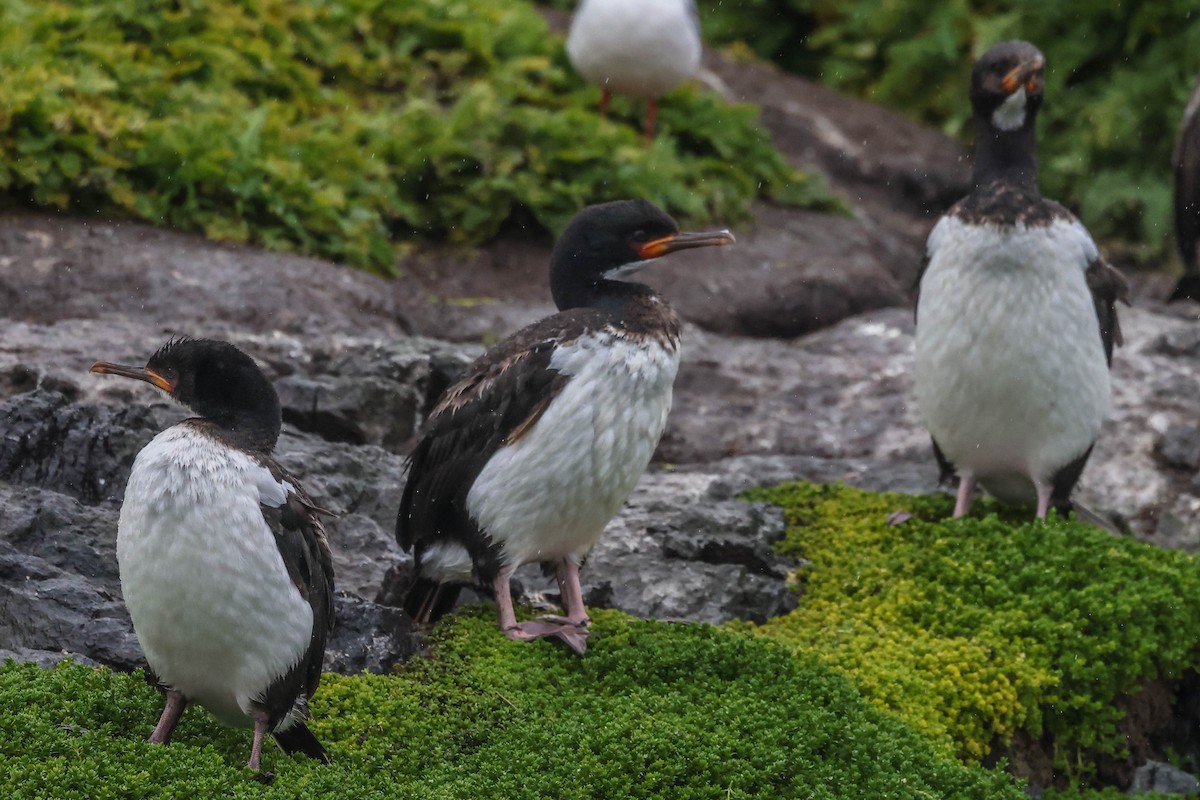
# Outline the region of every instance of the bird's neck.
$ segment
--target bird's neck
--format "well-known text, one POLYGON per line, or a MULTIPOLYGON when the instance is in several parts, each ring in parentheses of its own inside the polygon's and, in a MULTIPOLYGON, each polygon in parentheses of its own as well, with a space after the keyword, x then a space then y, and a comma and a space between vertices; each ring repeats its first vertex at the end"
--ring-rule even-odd
POLYGON ((206 410, 202 417, 222 439, 232 445, 247 450, 268 453, 273 451, 281 431, 280 411, 277 406, 272 412, 265 409, 223 409, 218 411, 206 410))
POLYGON ((1022 126, 1012 131, 1004 131, 994 127, 988 119, 976 117, 974 121, 975 139, 973 174, 972 178, 974 186, 978 188, 1000 181, 1022 186, 1037 191, 1037 167, 1035 153, 1035 115, 1030 113, 1022 126))
POLYGON ((574 308, 589 308, 617 313, 622 313, 636 300, 654 295, 653 290, 642 284, 615 280, 602 279, 592 282, 583 282, 561 283, 552 287, 553 298, 559 311, 564 311, 574 308))

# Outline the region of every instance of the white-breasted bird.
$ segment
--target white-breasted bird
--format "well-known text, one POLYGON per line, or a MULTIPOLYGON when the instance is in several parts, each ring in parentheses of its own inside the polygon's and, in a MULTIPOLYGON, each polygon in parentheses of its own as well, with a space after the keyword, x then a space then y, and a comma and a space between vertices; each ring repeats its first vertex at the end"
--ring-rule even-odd
POLYGON ((955 517, 968 513, 976 481, 1002 500, 1036 503, 1037 517, 1044 518, 1050 506, 1064 511, 1110 408, 1110 368, 1113 346, 1121 342, 1115 304, 1126 292, 1123 277, 1103 260, 1086 228, 1064 207, 1039 195, 1035 154, 1035 126, 1044 91, 1044 56, 1032 43, 1011 40, 992 47, 975 63, 970 89, 974 129, 974 190, 942 216, 927 240, 928 262, 920 281, 916 332, 914 381, 919 412, 930 433, 944 478, 959 477, 955 517))
POLYGON ((96 361, 90 371, 147 381, 198 414, 159 433, 135 458, 120 513, 117 552, 123 596, 149 666, 167 691, 165 708, 149 742, 168 744, 187 703, 199 703, 225 724, 255 728, 249 768, 260 770, 263 737, 271 732, 284 750, 328 762, 328 754, 306 725, 308 702, 318 686, 326 640, 334 621, 332 558, 317 508, 295 479, 270 456, 281 430, 281 408, 274 387, 250 357, 227 342, 182 338, 167 342, 141 368, 96 361))
POLYGON ((416 575, 404 605, 417 622, 432 622, 451 608, 463 583, 490 589, 497 602, 500 629, 513 640, 555 636, 581 655, 585 650, 588 619, 579 578, 580 564, 634 488, 654 452, 666 422, 679 361, 680 322, 666 301, 645 285, 621 280, 653 259, 684 249, 733 243, 730 232, 681 233, 673 218, 645 200, 589 206, 574 218, 556 243, 551 260, 550 286, 559 312, 508 337, 469 366, 464 377, 441 396, 413 453, 397 519, 397 539, 404 549, 414 551, 416 575), (556 572, 566 617, 516 622, 509 581, 518 566, 537 561, 556 572))
POLYGON ((568 58, 584 78, 602 88, 601 114, 606 114, 613 94, 647 99, 645 134, 651 140, 655 132, 659 98, 671 92, 693 76, 699 67, 702 50, 700 24, 694 0, 582 0, 573 17, 566 45, 568 58))

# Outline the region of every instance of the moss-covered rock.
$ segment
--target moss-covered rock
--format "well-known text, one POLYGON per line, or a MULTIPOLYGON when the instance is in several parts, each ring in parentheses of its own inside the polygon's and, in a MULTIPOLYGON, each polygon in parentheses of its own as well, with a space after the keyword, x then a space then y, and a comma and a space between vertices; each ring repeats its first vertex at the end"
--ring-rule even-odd
POLYGON ((478 244, 507 224, 557 230, 585 203, 642 195, 687 218, 737 217, 757 195, 828 209, 837 204, 827 192, 789 166, 758 126, 753 107, 732 107, 693 86, 673 95, 661 112, 662 135, 647 148, 625 102, 607 122, 596 114, 597 89, 585 86, 566 62, 563 47, 528 0, 428 0, 416 4, 369 0, 189 0, 167 5, 147 0, 98 0, 84 4, 15 0, 0 7, 0 191, 25 202, 83 213, 115 213, 226 239, 310 253, 387 272, 394 267, 396 242, 425 237, 478 244))
POLYGON ((0 795, 9 798, 223 797, 434 798, 908 798, 1022 798, 1023 794, 1004 773, 960 764, 889 715, 866 704, 848 682, 816 662, 758 637, 704 626, 640 622, 615 612, 600 612, 587 657, 581 660, 545 643, 513 643, 497 633, 491 613, 467 613, 448 620, 439 630, 433 656, 391 676, 327 676, 315 701, 311 726, 332 752, 329 767, 271 752, 265 764, 277 777, 264 787, 240 768, 248 754, 250 732, 226 729, 201 710, 189 710, 169 748, 145 744, 160 707, 159 695, 139 677, 67 664, 51 671, 9 663, 0 672, 0 795))
POLYGON ((968 760, 979 759, 1020 731, 1051 736, 1061 771, 1086 777, 1087 754, 1122 754, 1117 698, 1151 679, 1171 681, 1200 661, 1200 566, 1193 557, 1122 538, 1078 522, 1053 518, 1045 524, 1030 521, 1028 511, 1015 517, 990 501, 979 504, 974 516, 950 521, 951 498, 879 494, 846 487, 795 484, 750 492, 748 498, 772 501, 786 508, 790 530, 780 549, 811 562, 798 577, 806 594, 797 610, 757 628, 760 634, 785 643, 845 674, 876 705, 894 712, 946 749, 968 760), (901 509, 913 516, 900 524, 888 524, 889 515, 901 509))

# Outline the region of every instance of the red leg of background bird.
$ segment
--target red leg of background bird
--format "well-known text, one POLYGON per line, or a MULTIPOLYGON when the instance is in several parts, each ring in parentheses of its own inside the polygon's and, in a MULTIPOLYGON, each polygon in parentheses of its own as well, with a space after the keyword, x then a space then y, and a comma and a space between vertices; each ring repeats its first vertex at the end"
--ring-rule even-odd
POLYGON ((166 704, 154 731, 147 741, 156 744, 169 744, 176 727, 187 704, 186 700, 181 693, 170 689, 166 696, 166 704))
POLYGON ((1049 510, 1052 492, 1052 487, 1039 482, 1034 483, 1037 495, 1037 518, 1043 521, 1045 520, 1049 510))
POLYGON ((602 95, 599 110, 599 114, 601 118, 605 118, 608 112, 612 98, 612 94, 610 90, 606 85, 602 89, 602 95))
POLYGON ((254 709, 251 716, 254 721, 254 733, 251 756, 247 764, 248 769, 258 772, 261 768, 261 758, 264 740, 268 730, 269 719, 265 710, 259 709, 254 709))
POLYGON ((655 136, 658 111, 658 100, 652 99, 647 102, 645 129, 645 138, 647 143, 652 142, 655 136))
POLYGON ((953 518, 959 518, 966 515, 970 511, 973 498, 973 493, 975 486, 975 480, 973 476, 962 476, 960 480, 957 493, 953 518))

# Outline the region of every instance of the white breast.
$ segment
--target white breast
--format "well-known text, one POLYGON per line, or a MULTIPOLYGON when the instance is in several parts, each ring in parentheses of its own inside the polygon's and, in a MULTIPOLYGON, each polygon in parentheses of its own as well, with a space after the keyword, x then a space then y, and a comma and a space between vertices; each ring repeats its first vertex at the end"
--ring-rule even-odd
POLYGON ((139 453, 134 463, 119 520, 117 550, 123 595, 148 664, 164 683, 207 708, 226 724, 247 726, 249 705, 275 679, 297 663, 309 644, 313 622, 312 610, 291 581, 260 507, 260 498, 275 506, 287 490, 249 457, 221 445, 185 424, 166 429, 139 453))
POLYGON ((701 50, 700 34, 688 0, 585 0, 574 15, 566 47, 569 58, 582 75, 591 82, 606 86, 617 94, 657 98, 671 91, 695 74, 700 62, 701 50))
POLYGON ((934 438, 961 472, 1009 484, 1017 475, 1032 493, 1029 476, 1044 480, 1082 454, 1094 442, 1110 407, 1110 380, 1093 300, 1086 283, 1085 268, 1099 254, 1088 233, 1077 221, 1058 220, 1046 228, 971 226, 948 216, 937 225, 929 240, 930 263, 921 283, 915 347, 915 386, 920 413, 934 438))
POLYGON ((513 565, 572 556, 580 558, 590 549, 632 491, 649 462, 665 426, 672 399, 672 387, 679 363, 678 349, 669 349, 657 342, 629 338, 607 329, 556 349, 550 365, 571 378, 538 421, 520 440, 499 450, 488 462, 468 493, 467 509, 485 532, 503 544, 504 559, 513 565))

